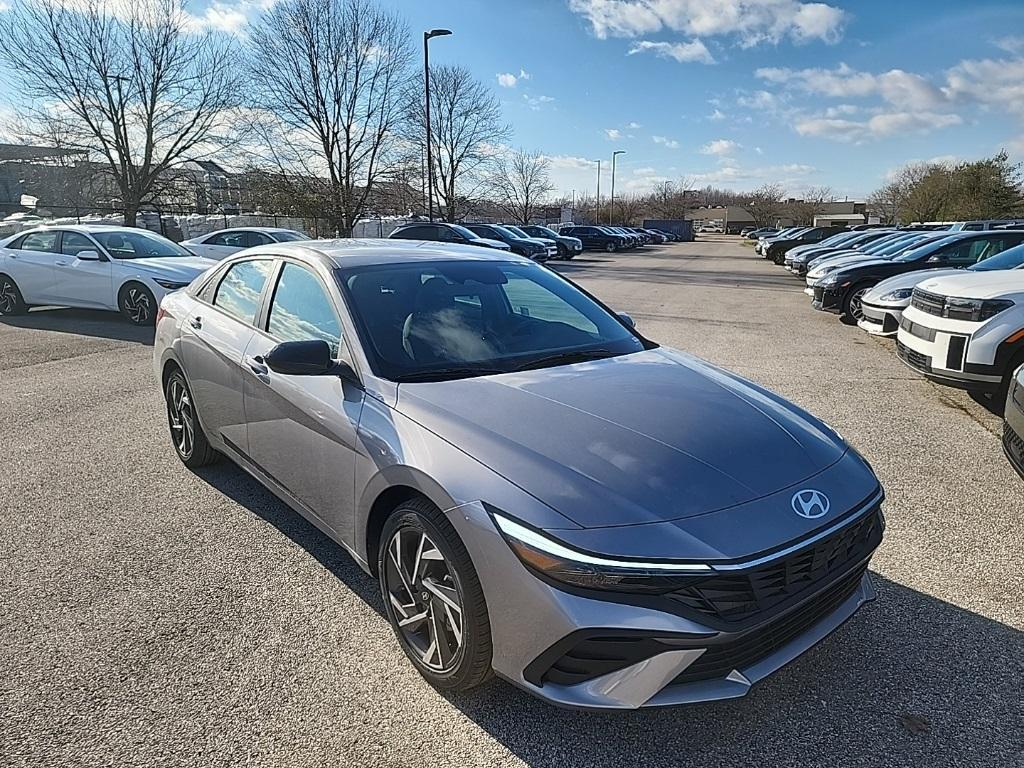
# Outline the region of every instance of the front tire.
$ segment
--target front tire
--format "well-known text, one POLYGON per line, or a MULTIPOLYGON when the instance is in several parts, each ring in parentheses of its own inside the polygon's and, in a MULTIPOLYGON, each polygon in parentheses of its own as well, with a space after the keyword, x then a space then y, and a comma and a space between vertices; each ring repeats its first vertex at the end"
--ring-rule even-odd
POLYGON ((19 288, 13 279, 6 275, 0 275, 0 315, 20 315, 26 313, 28 308, 24 301, 19 288))
POLYGON ((843 300, 842 309, 842 319, 846 324, 855 325, 863 318, 862 299, 865 294, 874 286, 870 284, 863 283, 855 285, 848 290, 843 300))
POLYGON ((193 398, 188 384, 180 370, 176 370, 168 377, 164 391, 172 443, 179 458, 188 468, 195 469, 215 463, 219 459, 219 455, 210 445, 201 426, 193 398))
POLYGON ((151 291, 144 284, 137 282, 128 282, 119 291, 118 304, 121 313, 131 324, 139 326, 147 326, 154 325, 157 312, 157 304, 151 291))
POLYGON ((385 523, 380 540, 377 567, 386 612, 401 647, 421 675, 435 687, 442 690, 463 691, 476 687, 491 676, 492 645, 487 607, 475 568, 460 538, 443 513, 427 500, 417 497, 401 504, 385 523))
POLYGON ((616 243, 612 242, 608 242, 605 247, 605 251, 609 253, 614 253, 617 251, 617 247, 616 243))

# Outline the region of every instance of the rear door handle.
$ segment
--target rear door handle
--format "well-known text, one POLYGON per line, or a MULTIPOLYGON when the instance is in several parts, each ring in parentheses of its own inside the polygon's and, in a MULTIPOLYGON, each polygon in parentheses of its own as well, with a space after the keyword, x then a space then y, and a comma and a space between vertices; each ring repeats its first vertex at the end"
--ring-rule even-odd
POLYGON ((197 316, 190 319, 189 323, 191 327, 197 330, 202 329, 202 318, 197 316))

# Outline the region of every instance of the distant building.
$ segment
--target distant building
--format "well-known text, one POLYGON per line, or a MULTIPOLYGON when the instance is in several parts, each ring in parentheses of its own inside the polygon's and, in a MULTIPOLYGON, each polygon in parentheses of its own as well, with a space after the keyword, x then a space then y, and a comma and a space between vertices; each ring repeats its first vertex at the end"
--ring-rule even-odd
MULTIPOLYGON (((803 220, 808 218, 806 214, 797 213, 801 207, 809 205, 796 198, 787 200, 780 204, 780 214, 772 224, 782 226, 790 226, 801 223, 823 226, 838 226, 866 223, 866 203, 855 201, 842 201, 821 203, 813 215, 813 219, 803 220)), ((730 205, 698 208, 688 213, 687 217, 699 225, 719 225, 724 232, 737 233, 744 227, 755 225, 754 217, 742 206, 730 205)))

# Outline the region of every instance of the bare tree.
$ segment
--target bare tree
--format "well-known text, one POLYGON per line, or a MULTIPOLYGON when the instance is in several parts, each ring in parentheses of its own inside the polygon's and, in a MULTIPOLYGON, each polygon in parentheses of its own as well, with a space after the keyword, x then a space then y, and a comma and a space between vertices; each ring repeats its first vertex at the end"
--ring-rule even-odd
POLYGON ((489 180, 489 188, 497 206, 517 223, 529 224, 534 217, 538 208, 554 188, 549 177, 550 161, 538 152, 531 152, 521 149, 499 155, 494 159, 494 171, 489 180))
POLYGON ((802 199, 789 202, 786 207, 794 221, 799 224, 812 224, 815 217, 823 212, 825 203, 830 202, 835 198, 831 187, 810 187, 805 192, 802 199))
POLYGON ((262 113, 255 125, 271 167, 299 193, 321 200, 322 208, 339 235, 349 236, 356 221, 363 215, 378 182, 389 174, 392 164, 405 155, 398 133, 404 113, 403 99, 410 72, 409 30, 397 15, 377 8, 368 0, 282 0, 252 28, 249 64, 254 94, 262 113))
POLYGON ((41 139, 59 133, 66 147, 84 150, 101 159, 120 196, 127 225, 134 225, 139 207, 157 196, 170 171, 183 160, 206 154, 227 136, 227 111, 235 105, 239 91, 233 50, 222 38, 195 31, 181 0, 143 0, 134 4, 117 0, 78 0, 73 4, 56 0, 17 0, 0 18, 0 56, 14 76, 28 120, 41 139))
POLYGON ((611 222, 616 225, 631 226, 637 226, 645 213, 649 208, 646 198, 633 194, 625 194, 616 197, 611 222))
MULTIPOLYGON (((434 192, 448 222, 458 221, 461 207, 469 200, 476 197, 488 186, 493 174, 492 165, 500 146, 510 135, 510 128, 503 120, 499 103, 487 86, 474 78, 466 68, 455 66, 437 66, 430 69, 432 155, 434 192)), ((426 138, 422 81, 408 96, 410 127, 410 137, 418 146, 425 146, 426 138)))
POLYGON ((754 220, 755 225, 759 227, 774 225, 782 214, 784 207, 782 200, 785 190, 782 185, 766 183, 752 192, 748 201, 744 206, 754 220))

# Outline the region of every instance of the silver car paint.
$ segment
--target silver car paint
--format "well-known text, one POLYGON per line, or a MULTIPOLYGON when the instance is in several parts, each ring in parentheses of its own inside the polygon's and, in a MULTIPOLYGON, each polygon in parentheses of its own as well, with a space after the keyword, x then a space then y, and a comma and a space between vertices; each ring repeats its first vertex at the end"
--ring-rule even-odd
POLYGON ((484 502, 577 547, 620 556, 723 559, 743 558, 807 539, 834 525, 836 518, 876 504, 882 493, 870 468, 825 425, 765 390, 684 354, 664 348, 591 363, 434 384, 395 384, 375 376, 361 349, 352 319, 332 277, 332 264, 373 264, 382 260, 456 258, 530 263, 525 259, 479 248, 407 241, 350 241, 267 245, 228 257, 223 266, 258 254, 291 256, 312 267, 329 287, 342 324, 347 356, 363 387, 339 379, 279 376, 248 365, 275 342, 266 333, 237 321, 184 291, 168 295, 156 334, 154 365, 161 380, 172 363, 185 369, 209 441, 339 543, 369 572, 375 559, 373 531, 390 488, 414 489, 446 512, 475 563, 490 611, 496 673, 552 703, 589 708, 632 708, 737 696, 834 629, 873 595, 868 575, 844 603, 804 634, 766 658, 723 679, 665 688, 665 683, 700 654, 679 654, 580 685, 534 687, 522 677, 524 668, 555 641, 580 628, 623 628, 721 638, 722 632, 671 613, 580 596, 554 588, 529 573, 498 532, 484 502), (820 521, 794 516, 789 498, 806 483, 829 490, 833 513, 820 521))

